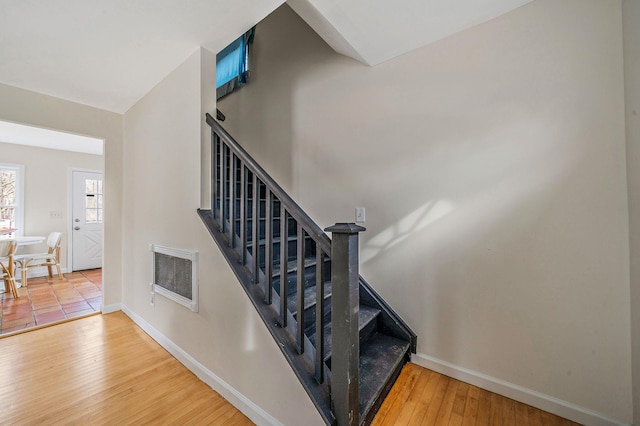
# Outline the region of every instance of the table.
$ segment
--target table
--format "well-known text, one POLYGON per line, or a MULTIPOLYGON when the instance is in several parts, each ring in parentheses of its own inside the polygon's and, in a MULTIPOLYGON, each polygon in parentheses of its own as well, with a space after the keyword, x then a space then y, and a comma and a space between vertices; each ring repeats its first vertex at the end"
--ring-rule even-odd
MULTIPOLYGON (((13 261, 13 257, 15 253, 19 248, 21 246, 31 245, 40 243, 45 240, 45 236, 32 236, 10 237, 6 237, 0 236, 0 240, 4 241, 9 240, 16 242, 16 246, 13 253, 9 253, 9 269, 11 274, 15 277, 15 265, 13 261)), ((3 285, 0 289, 0 294, 6 292, 3 285)), ((20 288, 22 284, 15 281, 16 285, 16 288, 20 288)))
POLYGON ((15 240, 17 244, 17 247, 36 244, 43 242, 46 238, 43 236, 21 236, 23 237, 18 237, 8 238, 14 240, 15 240))

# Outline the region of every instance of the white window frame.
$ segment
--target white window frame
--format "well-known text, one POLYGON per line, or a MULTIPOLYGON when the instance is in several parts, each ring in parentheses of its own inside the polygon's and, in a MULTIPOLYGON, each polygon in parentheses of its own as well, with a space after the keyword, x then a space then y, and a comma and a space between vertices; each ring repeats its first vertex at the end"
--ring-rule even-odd
POLYGON ((0 163, 0 169, 16 171, 16 202, 15 206, 16 212, 15 219, 16 217, 16 222, 15 226, 17 230, 15 233, 16 236, 24 236, 24 179, 25 169, 24 165, 5 163, 0 163))

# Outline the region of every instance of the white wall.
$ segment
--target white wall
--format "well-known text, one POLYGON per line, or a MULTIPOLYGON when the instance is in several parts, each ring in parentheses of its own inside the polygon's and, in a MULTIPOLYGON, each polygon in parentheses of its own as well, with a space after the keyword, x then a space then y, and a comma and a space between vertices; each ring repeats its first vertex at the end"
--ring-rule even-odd
MULTIPOLYGON (((122 168, 122 115, 71 102, 10 86, 0 84, 0 120, 8 121, 99 138, 104 140, 105 217, 104 232, 103 282, 104 306, 117 306, 121 300, 122 287, 121 214, 122 168)), ((28 224, 28 217, 24 220, 28 224)))
POLYGON ((123 303, 125 308, 151 326, 170 341, 251 401, 284 424, 322 424, 321 419, 220 252, 196 213, 201 202, 200 179, 202 137, 210 138, 210 134, 201 130, 205 107, 211 106, 211 84, 215 77, 213 54, 199 50, 167 77, 124 115, 124 236, 124 277, 123 303), (199 254, 199 312, 195 313, 157 294, 154 307, 150 304, 151 258, 149 247, 153 243, 171 247, 197 250, 199 254))
POLYGON ((257 27, 251 84, 218 103, 228 120, 223 125, 292 195, 322 227, 338 221, 353 220, 355 206, 367 207, 367 230, 361 237, 362 274, 418 333, 418 362, 453 368, 552 403, 545 408, 592 422, 632 422, 628 238, 621 2, 606 0, 538 0, 499 18, 372 68, 334 53, 288 7, 277 10, 257 27))
MULTIPOLYGON (((103 171, 104 161, 103 156, 97 155, 19 145, 0 142, 0 162, 24 165, 24 235, 36 235, 47 236, 50 232, 57 231, 63 232, 63 237, 61 245, 61 263, 63 268, 67 268, 68 225, 71 220, 68 208, 70 196, 69 192, 68 171, 71 167, 103 171), (62 212, 62 218, 52 218, 49 212, 62 212)), ((44 245, 23 247, 25 252, 46 251, 44 245)))
POLYGON ((634 404, 634 424, 640 425, 640 263, 639 259, 640 253, 640 89, 640 15, 640 2, 633 0, 623 0, 622 5, 624 44, 624 63, 625 85, 627 153, 627 164, 630 226, 631 272, 631 307, 633 378, 634 404))

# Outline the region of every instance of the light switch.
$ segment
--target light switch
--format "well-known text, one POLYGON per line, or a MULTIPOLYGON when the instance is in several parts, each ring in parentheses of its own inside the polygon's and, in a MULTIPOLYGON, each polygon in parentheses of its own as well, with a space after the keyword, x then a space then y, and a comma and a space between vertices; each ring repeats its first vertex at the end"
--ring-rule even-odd
POLYGON ((365 208, 363 207, 356 207, 356 217, 355 219, 356 223, 364 223, 365 221, 365 208))

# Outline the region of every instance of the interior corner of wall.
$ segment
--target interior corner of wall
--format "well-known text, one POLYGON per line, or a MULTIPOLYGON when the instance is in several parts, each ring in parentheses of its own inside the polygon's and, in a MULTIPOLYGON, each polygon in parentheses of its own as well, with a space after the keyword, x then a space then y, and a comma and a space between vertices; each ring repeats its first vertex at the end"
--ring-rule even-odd
POLYGON ((370 61, 366 60, 362 54, 355 47, 333 24, 325 15, 308 0, 288 0, 287 3, 293 11, 301 17, 329 46, 336 52, 370 66, 373 65, 370 61))

